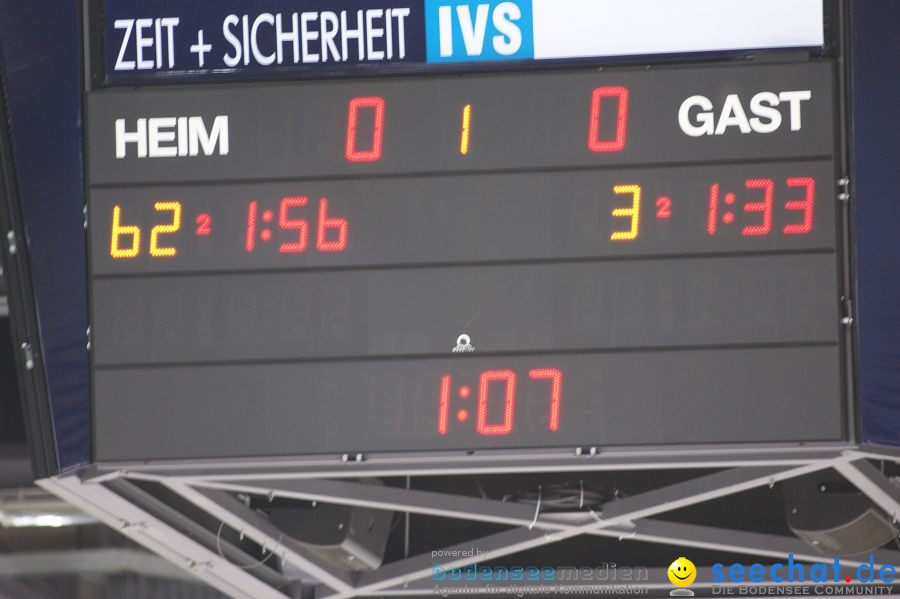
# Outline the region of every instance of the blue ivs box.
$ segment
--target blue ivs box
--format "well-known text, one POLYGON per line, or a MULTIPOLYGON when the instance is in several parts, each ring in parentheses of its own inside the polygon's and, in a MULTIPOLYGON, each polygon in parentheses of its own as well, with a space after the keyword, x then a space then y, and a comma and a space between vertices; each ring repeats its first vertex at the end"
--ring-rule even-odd
POLYGON ((532 0, 481 1, 477 0, 425 0, 427 62, 432 63, 534 59, 532 0))

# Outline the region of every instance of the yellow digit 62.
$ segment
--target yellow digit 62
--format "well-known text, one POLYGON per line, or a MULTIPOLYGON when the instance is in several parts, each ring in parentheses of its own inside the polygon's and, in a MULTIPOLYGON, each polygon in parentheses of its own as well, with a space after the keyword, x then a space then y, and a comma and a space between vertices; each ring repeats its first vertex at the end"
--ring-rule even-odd
POLYGON ((152 228, 151 232, 149 249, 151 256, 158 257, 169 257, 174 256, 178 253, 175 247, 159 247, 159 235, 171 234, 177 232, 181 226, 181 202, 168 201, 170 202, 157 202, 153 205, 157 212, 172 211, 172 218, 171 223, 157 225, 152 228))
POLYGON ((616 231, 610 234, 610 239, 614 241, 625 240, 632 240, 637 238, 639 233, 641 187, 635 184, 614 185, 613 190, 615 194, 632 194, 632 203, 630 208, 614 208, 611 213, 613 217, 620 218, 630 218, 630 226, 628 231, 616 231))

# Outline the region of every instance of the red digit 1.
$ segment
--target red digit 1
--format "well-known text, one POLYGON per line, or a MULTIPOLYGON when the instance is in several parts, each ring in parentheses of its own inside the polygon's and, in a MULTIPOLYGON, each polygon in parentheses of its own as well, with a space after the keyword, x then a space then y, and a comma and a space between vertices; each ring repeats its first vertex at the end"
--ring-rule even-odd
POLYGON ((292 219, 288 218, 288 210, 293 207, 305 206, 307 202, 307 196, 302 196, 298 197, 285 197, 281 199, 279 210, 279 227, 284 230, 296 230, 298 233, 298 238, 296 242, 288 242, 280 244, 279 249, 279 253, 300 253, 306 251, 308 244, 308 223, 302 219, 292 219))
POLYGON ((813 224, 813 211, 815 188, 815 182, 813 178, 809 177, 802 178, 789 178, 786 182, 789 187, 805 187, 805 196, 803 200, 789 201, 785 203, 785 209, 790 210, 803 210, 803 220, 802 224, 792 224, 784 226, 783 230, 784 234, 805 234, 811 231, 813 224))
POLYGON ((245 247, 247 252, 253 252, 255 248, 256 228, 256 222, 258 206, 257 201, 254 200, 248 203, 248 210, 245 247))
POLYGON ((551 381, 551 398, 548 430, 557 431, 559 427, 562 374, 560 370, 551 368, 544 368, 542 369, 533 369, 529 371, 529 376, 534 380, 547 379, 551 381))
POLYGON ((713 183, 710 188, 709 204, 707 228, 709 235, 714 235, 717 229, 719 189, 719 183, 713 183))
POLYGON ((749 202, 744 205, 744 211, 751 212, 762 212, 763 216, 763 220, 761 225, 751 226, 745 226, 742 231, 743 236, 767 235, 771 230, 772 220, 772 213, 774 194, 774 182, 770 179, 748 179, 744 184, 747 189, 764 189, 764 197, 762 201, 758 202, 749 202))
POLYGON ((628 88, 619 86, 597 88, 593 91, 592 98, 588 145, 589 149, 593 152, 617 152, 625 148, 628 105, 628 88), (603 97, 618 97, 618 102, 615 135, 612 140, 602 141, 598 139, 600 129, 601 105, 603 97))
POLYGON ((384 125, 385 102, 383 98, 375 96, 354 98, 349 102, 345 154, 347 160, 353 162, 372 162, 381 159, 384 125), (357 125, 360 108, 374 108, 374 123, 371 150, 357 150, 357 125))
POLYGON ((450 390, 451 384, 451 375, 444 375, 441 379, 439 404, 438 427, 439 434, 443 435, 447 434, 449 415, 450 390))
POLYGON ((507 435, 513 430, 513 415, 515 403, 515 396, 516 376, 514 372, 509 370, 489 370, 481 373, 478 404, 477 433, 483 435, 507 435), (506 387, 503 422, 499 424, 487 424, 489 387, 490 381, 505 381, 506 387))
POLYGON ((324 252, 336 252, 343 251, 347 246, 348 225, 347 220, 343 218, 327 216, 328 202, 326 198, 321 198, 319 208, 317 234, 317 250, 324 252), (337 229, 337 239, 333 241, 327 241, 327 234, 329 229, 337 229))

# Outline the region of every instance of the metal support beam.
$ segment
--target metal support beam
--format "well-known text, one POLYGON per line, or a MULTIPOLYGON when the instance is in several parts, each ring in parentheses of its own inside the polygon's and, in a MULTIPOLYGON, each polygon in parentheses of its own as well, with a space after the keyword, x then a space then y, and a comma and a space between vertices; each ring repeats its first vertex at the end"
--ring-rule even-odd
POLYGON ((196 583, 200 582, 195 576, 154 554, 136 549, 120 548, 104 548, 100 549, 79 549, 17 553, 0 556, 0 577, 16 577, 99 574, 116 574, 127 572, 151 578, 178 580, 196 583))
MULTIPOLYGON (((860 461, 860 453, 850 452, 788 466, 744 466, 692 479, 606 504, 594 512, 537 513, 534 505, 365 484, 344 480, 322 480, 284 471, 269 476, 198 478, 155 474, 149 471, 112 473, 103 484, 74 482, 81 496, 89 489, 104 491, 142 513, 144 518, 128 536, 146 535, 147 523, 154 518, 172 530, 179 543, 185 538, 184 526, 199 526, 199 547, 209 550, 208 530, 129 483, 128 478, 156 480, 207 513, 265 547, 320 583, 317 596, 326 599, 345 599, 362 596, 418 596, 426 586, 431 590, 432 557, 429 553, 387 564, 378 570, 353 576, 323 565, 296 543, 285 541, 280 530, 225 491, 258 494, 493 523, 516 528, 444 550, 467 550, 474 546, 489 554, 440 560, 443 568, 463 568, 477 560, 494 559, 584 534, 782 559, 792 553, 796 561, 820 562, 823 557, 795 538, 668 522, 651 518, 655 515, 831 467, 836 468, 885 507, 897 515, 898 498, 895 486, 866 461, 860 461)), ((279 584, 249 576, 275 595, 249 591, 243 584, 225 591, 220 580, 218 588, 235 597, 286 597, 271 588, 279 584)), ((900 552, 880 551, 875 554, 877 563, 900 563, 900 552)), ((171 542, 152 549, 161 554, 172 553, 171 542)), ((842 560, 843 564, 854 567, 863 562, 842 560)))
MULTIPOLYGON (((267 494, 272 492, 280 496, 397 511, 407 511, 412 513, 517 526, 533 526, 546 530, 566 530, 591 518, 583 512, 545 515, 534 521, 534 507, 493 500, 369 485, 345 481, 313 480, 292 481, 272 480, 244 484, 199 482, 203 486, 226 488, 236 491, 267 494)), ((792 553, 797 561, 819 561, 821 556, 800 540, 795 538, 643 519, 630 526, 626 525, 592 530, 586 534, 638 541, 670 544, 750 555, 780 558, 792 553)), ((876 557, 880 563, 900 563, 900 555, 893 552, 877 552, 876 557)), ((644 495, 644 503, 651 503, 651 495, 644 495)), ((858 565, 862 562, 844 560, 849 565, 858 565)), ((697 484, 693 481, 687 481, 688 488, 697 484)), ((670 497, 671 486, 663 498, 670 497)))
POLYGON ((334 570, 291 539, 285 539, 283 533, 265 518, 256 513, 224 491, 209 489, 195 489, 178 482, 167 482, 169 488, 227 525, 273 551, 282 559, 308 574, 318 582, 323 583, 335 590, 346 592, 352 590, 353 582, 347 573, 334 570))
MULTIPOLYGON (((798 538, 690 524, 684 524, 654 519, 643 519, 634 523, 633 534, 620 536, 624 540, 631 540, 676 545, 693 548, 757 556, 783 560, 789 555, 793 555, 795 561, 801 561, 818 563, 827 558, 798 538)), ((900 564, 900 551, 879 550, 874 552, 876 568, 886 564, 900 564)), ((869 562, 858 559, 842 558, 841 563, 849 567, 857 567, 869 562)))
MULTIPOLYGON (((441 566, 447 569, 464 568, 480 558, 467 555, 473 547, 485 552, 485 556, 494 559, 556 542, 582 534, 589 524, 583 527, 576 527, 564 532, 550 533, 534 529, 518 528, 462 543, 445 549, 445 553, 452 554, 458 552, 467 556, 447 559, 441 566)), ((358 586, 352 594, 337 593, 330 595, 323 595, 323 599, 343 599, 394 587, 405 585, 412 581, 426 578, 433 573, 434 560, 430 554, 422 554, 385 565, 375 572, 360 574, 358 586)))
POLYGON ((459 518, 511 526, 523 526, 532 522, 535 510, 527 505, 480 498, 425 491, 411 490, 385 486, 338 480, 286 480, 277 479, 237 483, 227 483, 199 481, 193 486, 254 494, 267 495, 271 493, 278 497, 362 507, 381 510, 408 512, 436 517, 459 518))
POLYGON ((838 472, 865 494, 888 514, 894 523, 900 522, 900 486, 894 484, 887 478, 873 465, 864 459, 838 464, 834 467, 838 472))
MULTIPOLYGON (((530 526, 548 531, 563 530, 591 521, 591 517, 584 512, 574 512, 547 514, 534 520, 534 507, 523 504, 440 493, 361 484, 347 481, 315 480, 289 481, 277 480, 241 484, 201 482, 200 487, 226 488, 235 492, 268 494, 271 490, 277 496, 386 510, 515 526, 530 526)), ((757 556, 779 558, 792 553, 797 561, 819 561, 822 555, 810 550, 809 546, 797 538, 667 522, 653 519, 642 519, 633 524, 593 530, 586 534, 628 540, 677 545, 757 556)), ((884 552, 883 563, 900 563, 900 553, 884 552)), ((848 565, 862 563, 847 561, 848 565)))
POLYGON ((134 485, 131 481, 120 479, 105 484, 108 488, 137 507, 156 517, 182 534, 202 544, 210 550, 214 550, 222 557, 275 588, 286 588, 290 582, 272 567, 273 562, 266 559, 261 560, 251 555, 199 524, 193 519, 134 485))
POLYGON ((719 468, 770 466, 790 467, 841 458, 851 446, 822 444, 803 447, 790 446, 766 448, 754 447, 739 449, 733 447, 668 449, 651 452, 612 448, 587 456, 576 456, 574 451, 550 450, 520 451, 492 450, 470 455, 455 453, 430 456, 426 459, 414 454, 405 456, 370 454, 361 462, 343 462, 340 456, 316 458, 227 461, 220 460, 196 461, 190 463, 140 462, 118 462, 102 463, 85 472, 86 477, 113 475, 124 472, 131 478, 139 478, 144 475, 151 479, 166 477, 191 484, 200 480, 215 481, 248 481, 252 480, 348 478, 402 476, 420 476, 554 472, 618 471, 625 470, 719 468))
MULTIPOLYGON (((790 469, 776 468, 744 468, 725 471, 680 483, 603 505, 602 517, 592 513, 596 521, 549 533, 530 529, 516 529, 467 542, 462 546, 449 548, 449 551, 461 551, 474 547, 486 552, 492 559, 600 530, 628 523, 635 520, 746 490, 828 467, 830 463, 818 463, 790 469)), ((360 594, 389 588, 427 577, 432 572, 431 555, 424 554, 386 565, 375 572, 361 574, 354 594, 338 593, 325 595, 326 599, 346 599, 360 594)), ((475 556, 465 556, 448 562, 445 568, 462 568, 482 558, 475 556)))
POLYGON ((892 446, 875 444, 862 444, 858 447, 847 452, 853 454, 860 458, 866 457, 875 460, 882 460, 889 461, 900 464, 900 448, 892 446))
POLYGON ((46 490, 66 500, 126 535, 134 541, 191 573, 220 591, 236 599, 291 599, 201 544, 185 536, 167 524, 101 485, 84 484, 75 476, 40 479, 36 484, 46 490))
MULTIPOLYGON (((602 509, 604 521, 625 519, 633 520, 676 509, 768 484, 773 485, 780 478, 784 478, 786 472, 791 472, 790 476, 797 476, 796 472, 807 470, 802 468, 788 470, 774 467, 757 467, 749 468, 731 469, 681 482, 605 504, 602 509)), ((819 468, 810 466, 810 472, 819 468)))

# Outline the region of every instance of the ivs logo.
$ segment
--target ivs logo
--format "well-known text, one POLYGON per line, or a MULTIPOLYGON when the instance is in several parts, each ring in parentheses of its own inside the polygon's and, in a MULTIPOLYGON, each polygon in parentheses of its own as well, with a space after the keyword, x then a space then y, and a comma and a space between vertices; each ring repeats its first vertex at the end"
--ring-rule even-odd
POLYGON ((427 59, 429 63, 444 62, 510 60, 532 59, 534 55, 533 24, 531 0, 480 1, 476 0, 425 0, 427 59))

